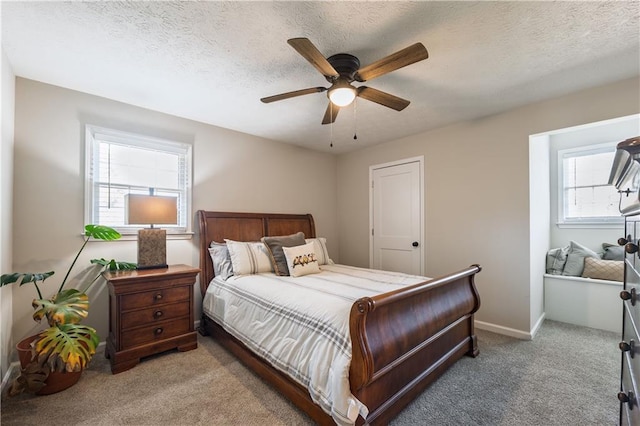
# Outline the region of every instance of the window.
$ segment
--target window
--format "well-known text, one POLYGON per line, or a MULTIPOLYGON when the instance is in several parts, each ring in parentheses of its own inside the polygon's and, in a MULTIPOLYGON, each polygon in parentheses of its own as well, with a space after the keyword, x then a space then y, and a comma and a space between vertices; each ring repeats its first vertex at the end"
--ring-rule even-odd
POLYGON ((135 234, 140 225, 125 225, 125 194, 151 194, 176 197, 178 208, 178 225, 161 225, 168 233, 187 233, 190 229, 192 148, 190 144, 160 139, 87 125, 85 142, 86 154, 86 165, 85 172, 86 180, 85 213, 87 223, 94 223, 112 227, 124 234, 135 234))
POLYGON ((618 223, 622 220, 618 207, 619 196, 615 187, 608 184, 609 176, 615 153, 615 144, 603 144, 601 145, 563 150, 558 151, 559 177, 559 220, 560 224, 593 224, 618 223))

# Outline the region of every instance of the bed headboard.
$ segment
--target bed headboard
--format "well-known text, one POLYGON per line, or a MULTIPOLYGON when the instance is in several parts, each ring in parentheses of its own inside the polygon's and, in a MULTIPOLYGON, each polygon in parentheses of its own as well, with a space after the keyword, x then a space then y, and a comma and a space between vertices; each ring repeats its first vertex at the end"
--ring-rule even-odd
POLYGON ((197 215, 199 224, 200 250, 200 286, 203 297, 209 284, 214 275, 213 266, 208 249, 211 241, 222 242, 226 239, 238 241, 258 241, 264 236, 289 235, 300 231, 304 233, 306 238, 315 238, 315 224, 311 214, 284 214, 217 212, 198 210, 197 215))

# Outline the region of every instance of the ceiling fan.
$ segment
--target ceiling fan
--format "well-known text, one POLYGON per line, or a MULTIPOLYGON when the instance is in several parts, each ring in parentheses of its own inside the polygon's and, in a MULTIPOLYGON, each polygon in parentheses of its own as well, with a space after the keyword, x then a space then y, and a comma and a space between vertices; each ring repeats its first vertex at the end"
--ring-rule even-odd
POLYGON ((409 101, 379 90, 365 86, 354 87, 351 83, 355 81, 364 82, 391 72, 403 67, 428 58, 428 52, 422 43, 416 43, 360 69, 360 60, 352 54, 341 53, 325 58, 308 38, 294 38, 287 41, 290 45, 322 74, 331 85, 328 89, 321 86, 288 92, 260 99, 264 103, 268 103, 309 94, 328 91, 327 95, 330 100, 323 119, 322 124, 334 123, 341 107, 347 106, 354 100, 356 96, 396 110, 401 111, 409 105, 409 101))

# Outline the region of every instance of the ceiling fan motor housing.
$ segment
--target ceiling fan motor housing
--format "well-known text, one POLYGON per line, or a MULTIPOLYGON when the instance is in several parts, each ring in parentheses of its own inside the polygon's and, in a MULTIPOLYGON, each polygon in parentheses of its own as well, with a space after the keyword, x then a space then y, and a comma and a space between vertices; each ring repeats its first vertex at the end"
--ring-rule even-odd
MULTIPOLYGON (((327 58, 327 60, 339 74, 342 77, 346 78, 350 82, 354 81, 356 72, 360 69, 360 62, 358 58, 352 55, 344 53, 340 53, 331 56, 327 58)), ((330 77, 326 77, 327 81, 332 83, 336 80, 330 77)))

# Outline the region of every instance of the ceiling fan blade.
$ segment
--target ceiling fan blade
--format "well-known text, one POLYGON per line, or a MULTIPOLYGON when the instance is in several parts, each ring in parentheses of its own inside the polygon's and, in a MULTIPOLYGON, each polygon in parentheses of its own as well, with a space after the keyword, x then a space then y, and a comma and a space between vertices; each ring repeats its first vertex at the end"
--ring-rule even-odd
POLYGON ((323 125, 335 122, 336 119, 339 111, 340 107, 333 105, 331 101, 329 101, 322 123, 323 125))
POLYGON ((416 43, 408 47, 375 62, 358 70, 355 76, 355 80, 362 82, 370 80, 414 63, 428 58, 428 53, 425 47, 422 43, 416 43))
POLYGON ((311 88, 293 91, 271 96, 260 99, 264 103, 268 103, 286 99, 299 96, 326 91, 328 89, 324 87, 315 87, 311 88))
POLYGON ((400 98, 382 91, 364 86, 360 86, 362 87, 358 87, 358 96, 365 99, 379 104, 393 109, 397 111, 400 111, 407 107, 410 103, 410 101, 400 98))
POLYGON ((287 41, 293 48, 309 62, 322 74, 326 77, 337 77, 340 75, 309 39, 305 38, 294 38, 287 41))

